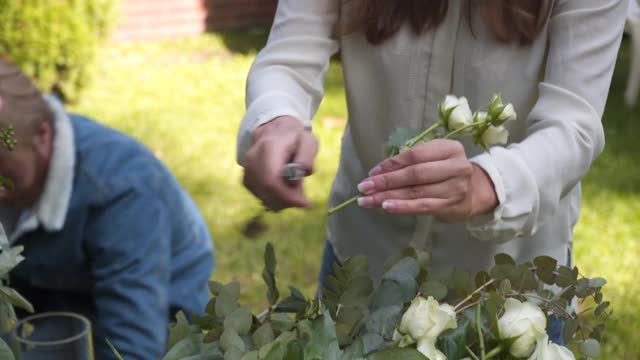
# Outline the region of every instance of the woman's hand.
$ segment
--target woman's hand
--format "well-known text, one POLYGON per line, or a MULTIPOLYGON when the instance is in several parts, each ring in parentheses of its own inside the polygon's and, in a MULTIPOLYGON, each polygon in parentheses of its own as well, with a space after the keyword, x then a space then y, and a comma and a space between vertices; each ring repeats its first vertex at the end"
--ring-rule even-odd
POLYGON ((492 211, 499 204, 492 181, 482 168, 469 162, 465 154, 463 146, 459 142, 451 140, 434 140, 416 146, 394 157, 381 162, 370 172, 370 176, 358 185, 358 190, 365 195, 358 200, 359 206, 367 208, 382 207, 387 213, 398 214, 429 214, 441 221, 450 222, 463 221, 473 216, 492 211))
POLYGON ((254 143, 245 155, 243 184, 270 209, 276 211, 291 207, 308 207, 308 202, 304 194, 302 182, 290 184, 282 177, 283 166, 291 161, 301 165, 307 176, 313 173, 314 162, 318 149, 318 141, 312 133, 304 129, 300 121, 287 115, 275 119, 257 128, 253 133, 254 143))

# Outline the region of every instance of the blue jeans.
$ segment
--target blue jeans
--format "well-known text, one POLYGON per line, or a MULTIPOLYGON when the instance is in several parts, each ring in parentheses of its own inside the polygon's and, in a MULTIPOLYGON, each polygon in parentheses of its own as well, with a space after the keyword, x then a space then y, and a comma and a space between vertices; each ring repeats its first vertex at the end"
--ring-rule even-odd
MULTIPOLYGON (((333 263, 335 262, 339 263, 332 246, 329 242, 326 242, 323 254, 321 268, 319 278, 319 284, 321 289, 325 288, 326 286, 325 278, 330 275, 334 275, 333 263)), ((550 341, 559 345, 566 346, 562 336, 564 324, 563 318, 553 315, 548 318, 549 322, 547 329, 547 333, 549 337, 550 341)))

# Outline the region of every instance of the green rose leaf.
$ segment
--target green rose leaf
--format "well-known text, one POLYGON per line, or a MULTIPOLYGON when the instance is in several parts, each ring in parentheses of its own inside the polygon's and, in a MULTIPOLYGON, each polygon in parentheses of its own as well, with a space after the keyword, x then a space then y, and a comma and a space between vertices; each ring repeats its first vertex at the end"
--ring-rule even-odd
POLYGON ((5 360, 15 360, 13 353, 10 348, 5 341, 1 338, 0 339, 0 359, 5 360))
POLYGON ((29 301, 27 300, 14 289, 6 286, 0 286, 0 299, 13 305, 21 308, 29 312, 29 313, 33 313, 34 311, 33 307, 29 301))
POLYGON ((368 360, 395 360, 399 359, 406 360, 423 360, 427 359, 424 355, 413 348, 390 348, 385 350, 374 353, 366 358, 368 360))
POLYGON ((23 251, 24 247, 22 246, 15 246, 7 249, 3 249, 0 253, 0 278, 5 278, 8 273, 20 263, 24 260, 24 257, 20 255, 23 251))
POLYGON ((457 328, 447 331, 440 336, 438 340, 438 347, 448 359, 463 359, 467 353, 466 348, 466 342, 469 331, 471 329, 470 322, 465 316, 458 323, 457 328))

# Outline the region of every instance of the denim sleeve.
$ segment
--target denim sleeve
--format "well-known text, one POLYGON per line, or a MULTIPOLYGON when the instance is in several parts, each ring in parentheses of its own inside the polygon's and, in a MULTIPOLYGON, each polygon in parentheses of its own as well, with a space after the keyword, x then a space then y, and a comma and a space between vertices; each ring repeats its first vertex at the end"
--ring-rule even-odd
POLYGON ((108 338, 125 359, 158 359, 165 349, 169 316, 168 294, 170 279, 170 229, 167 209, 152 195, 137 191, 130 191, 114 199, 91 215, 86 235, 90 257, 90 268, 95 281, 93 290, 96 304, 96 319, 93 325, 96 359, 116 359, 104 340, 108 338))

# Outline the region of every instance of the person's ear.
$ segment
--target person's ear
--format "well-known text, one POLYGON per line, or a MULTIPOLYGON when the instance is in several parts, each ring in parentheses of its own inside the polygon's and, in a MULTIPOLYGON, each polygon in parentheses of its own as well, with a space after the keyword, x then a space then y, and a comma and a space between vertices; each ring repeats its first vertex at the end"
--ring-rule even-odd
POLYGON ((32 138, 32 145, 34 150, 38 156, 42 158, 49 159, 53 150, 53 146, 52 146, 54 134, 54 130, 51 121, 42 121, 36 130, 32 138))

